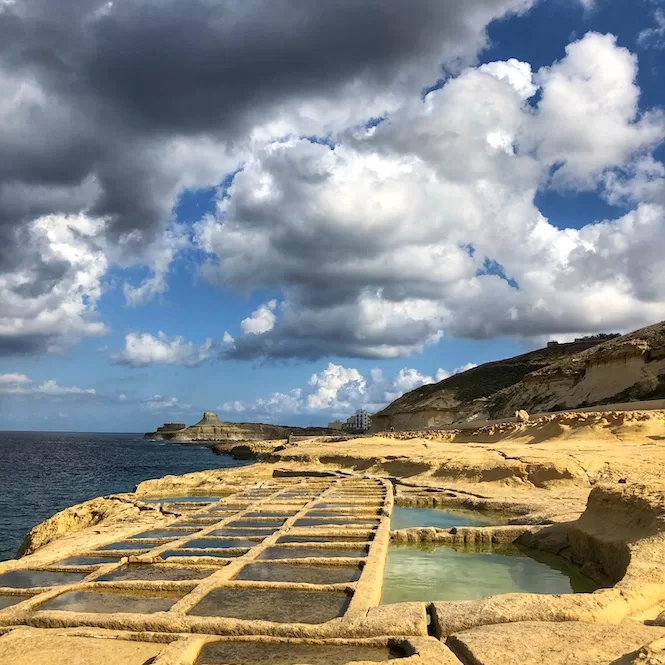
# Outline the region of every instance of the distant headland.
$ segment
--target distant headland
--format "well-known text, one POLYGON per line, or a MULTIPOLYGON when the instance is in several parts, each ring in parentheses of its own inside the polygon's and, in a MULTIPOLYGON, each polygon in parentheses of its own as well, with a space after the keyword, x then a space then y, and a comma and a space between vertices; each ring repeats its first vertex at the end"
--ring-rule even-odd
POLYGON ((221 421, 215 412, 206 411, 198 422, 190 426, 183 423, 166 423, 158 428, 155 432, 145 433, 144 438, 154 440, 166 440, 180 443, 195 442, 253 441, 285 439, 292 435, 302 436, 332 434, 340 433, 327 428, 315 427, 308 428, 283 426, 271 424, 257 423, 238 423, 221 421))

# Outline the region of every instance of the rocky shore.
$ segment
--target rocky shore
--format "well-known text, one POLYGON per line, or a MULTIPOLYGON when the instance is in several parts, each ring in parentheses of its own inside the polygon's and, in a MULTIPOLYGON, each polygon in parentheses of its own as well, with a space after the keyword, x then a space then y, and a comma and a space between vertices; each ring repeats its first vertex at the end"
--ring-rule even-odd
POLYGON ((284 440, 219 443, 221 451, 253 457, 263 462, 238 468, 167 477, 142 483, 131 493, 99 498, 60 512, 28 533, 19 559, 0 563, 0 662, 10 665, 78 663, 89 665, 212 665, 224 663, 369 663, 396 657, 409 664, 492 665, 628 665, 665 663, 665 458, 663 412, 561 413, 528 422, 499 424, 473 430, 402 432, 344 440, 322 437, 285 445, 284 440), (390 542, 491 548, 514 544, 560 557, 602 587, 592 593, 563 594, 509 593, 476 600, 380 604, 384 568, 390 542), (394 506, 462 507, 501 516, 501 525, 390 530, 394 506))

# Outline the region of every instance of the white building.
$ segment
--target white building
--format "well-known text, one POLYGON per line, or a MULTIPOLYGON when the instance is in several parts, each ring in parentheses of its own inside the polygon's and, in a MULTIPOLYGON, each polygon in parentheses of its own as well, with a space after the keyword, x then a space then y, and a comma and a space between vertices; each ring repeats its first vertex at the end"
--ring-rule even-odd
POLYGON ((371 426, 371 417, 369 413, 364 409, 360 409, 356 411, 354 418, 354 429, 361 431, 368 431, 371 426))

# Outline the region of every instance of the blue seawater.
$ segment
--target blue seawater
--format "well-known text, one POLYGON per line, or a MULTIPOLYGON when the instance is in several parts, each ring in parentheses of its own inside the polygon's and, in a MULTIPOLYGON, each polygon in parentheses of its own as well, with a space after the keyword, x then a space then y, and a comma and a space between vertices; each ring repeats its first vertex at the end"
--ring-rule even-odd
POLYGON ((210 469, 244 465, 228 456, 219 456, 203 446, 173 444, 166 442, 144 440, 141 434, 124 434, 41 432, 0 432, 0 561, 14 557, 24 537, 32 527, 61 510, 89 499, 114 493, 132 491, 139 482, 170 474, 175 475, 210 469))

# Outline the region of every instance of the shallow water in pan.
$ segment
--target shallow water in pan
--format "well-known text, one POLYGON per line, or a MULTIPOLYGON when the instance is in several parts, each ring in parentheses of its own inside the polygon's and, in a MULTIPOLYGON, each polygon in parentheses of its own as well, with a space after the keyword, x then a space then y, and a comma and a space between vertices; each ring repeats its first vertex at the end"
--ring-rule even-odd
POLYGON ((78 612, 105 613, 150 613, 167 610, 181 598, 183 594, 149 594, 136 591, 131 593, 101 593, 89 591, 81 591, 64 593, 44 603, 39 609, 48 610, 62 610, 78 612))
POLYGON ((458 526, 487 526, 500 523, 496 517, 476 511, 464 510, 446 510, 435 508, 405 507, 394 507, 391 516, 391 530, 395 530, 408 528, 425 527, 450 528, 458 526))
POLYGON ((334 566, 314 566, 254 563, 246 565, 235 579, 244 580, 275 582, 286 582, 316 584, 334 584, 355 582, 359 579, 361 571, 360 567, 334 566))
POLYGON ((212 591, 201 600, 189 613, 190 615, 227 617, 271 621, 285 623, 322 623, 343 615, 351 597, 341 593, 310 591, 293 591, 289 590, 221 588, 212 591))
POLYGON ((585 577, 574 567, 559 557, 517 547, 513 545, 502 545, 486 550, 456 548, 449 546, 428 547, 394 546, 389 549, 385 570, 382 603, 415 601, 472 600, 503 593, 521 593, 560 594, 578 592, 591 592, 598 587, 593 581, 585 577))
POLYGON ((244 665, 294 665, 307 662, 311 665, 343 665, 351 661, 378 662, 401 657, 387 648, 381 648, 340 645, 282 644, 269 644, 257 642, 230 642, 226 641, 208 645, 203 650, 197 661, 197 665, 224 665, 240 663, 244 665))
POLYGON ((0 587, 15 588, 23 588, 55 586, 74 583, 82 580, 90 573, 66 572, 62 572, 43 570, 15 570, 0 575, 0 587))

